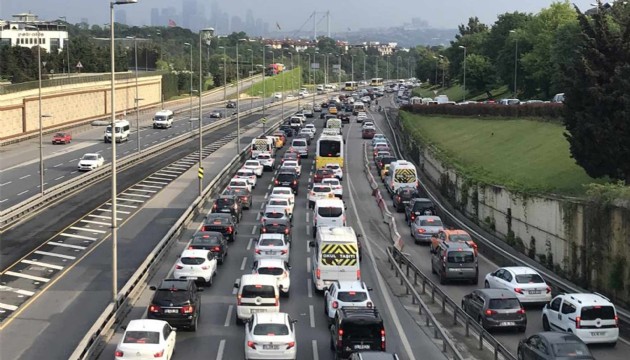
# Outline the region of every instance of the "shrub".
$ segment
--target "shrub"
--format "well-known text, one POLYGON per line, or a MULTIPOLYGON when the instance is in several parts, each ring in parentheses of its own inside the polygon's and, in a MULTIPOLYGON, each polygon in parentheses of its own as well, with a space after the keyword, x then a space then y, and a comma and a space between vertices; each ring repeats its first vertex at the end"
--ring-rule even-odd
POLYGON ((430 105, 406 105, 401 108, 414 114, 427 115, 441 115, 464 116, 504 117, 513 118, 527 117, 528 118, 534 117, 539 118, 560 120, 562 117, 562 111, 563 105, 556 103, 540 103, 517 105, 481 104, 476 104, 454 105, 450 104, 430 105))

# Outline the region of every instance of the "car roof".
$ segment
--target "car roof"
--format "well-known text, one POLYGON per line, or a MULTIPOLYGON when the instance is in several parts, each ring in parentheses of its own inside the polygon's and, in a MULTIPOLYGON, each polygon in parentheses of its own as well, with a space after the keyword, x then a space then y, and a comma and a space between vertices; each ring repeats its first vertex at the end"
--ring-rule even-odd
POLYGON ((197 249, 185 249, 181 254, 180 258, 189 257, 201 257, 206 258, 208 254, 209 250, 197 249))
POLYGON ((284 234, 268 233, 264 233, 260 235, 259 240, 262 239, 284 239, 284 234))
POLYGON ((384 322, 380 316, 379 312, 376 308, 360 307, 343 307, 337 311, 340 317, 342 317, 344 322, 353 321, 358 321, 361 323, 378 323, 382 324, 384 322))
POLYGON ((152 331, 161 332, 164 326, 167 322, 162 320, 150 319, 134 319, 129 322, 126 328, 126 331, 152 331))
POLYGON ((217 237, 221 237, 223 235, 219 232, 215 231, 199 231, 193 235, 193 242, 194 240, 194 239, 203 238, 217 237))
POLYGON ((513 292, 502 289, 481 288, 476 290, 477 291, 482 294, 484 294, 486 298, 492 299, 496 299, 500 298, 505 299, 517 299, 516 295, 513 292))
POLYGON ((167 290, 171 289, 180 290, 187 290, 189 285, 189 283, 193 280, 183 279, 163 279, 159 286, 157 288, 161 290, 167 290))
POLYGON ((267 312, 263 313, 253 313, 254 322, 267 324, 268 323, 281 324, 285 324, 287 321, 288 314, 281 312, 267 312))
MULTIPOLYGON (((272 193, 276 190, 280 190, 292 192, 292 189, 289 187, 275 187, 272 189, 272 193)), ((284 194, 282 195, 286 195, 288 194, 284 194)))
POLYGON ((367 291, 367 287, 363 282, 359 281, 337 281, 337 286, 340 291, 352 291, 350 290, 359 291, 367 291))
POLYGON ((262 274, 245 274, 241 276, 241 286, 246 285, 253 285, 257 284, 262 285, 270 285, 277 286, 277 281, 276 277, 272 275, 262 274))
POLYGON ((282 218, 272 219, 272 221, 270 221, 266 222, 263 226, 277 226, 275 225, 289 226, 290 221, 288 218, 284 217, 282 218))
POLYGON ((438 220, 441 221, 441 219, 439 216, 431 215, 422 215, 417 217, 417 219, 423 220, 434 221, 438 220))
POLYGON ((100 154, 96 153, 86 153, 82 156, 100 156, 100 154))
POLYGON ((259 269, 261 267, 280 267, 284 268, 284 260, 276 258, 262 258, 258 260, 257 260, 259 269))
POLYGON ((562 295, 576 301, 581 305, 587 306, 596 304, 599 305, 608 305, 615 306, 609 300, 600 294, 596 293, 568 293, 562 295))
POLYGON ((572 342, 582 343, 583 341, 576 335, 572 333, 564 332, 549 331, 545 331, 534 334, 546 339, 551 343, 564 342, 569 342, 574 343, 572 342))
POLYGON ((528 267, 522 266, 514 266, 512 267, 503 267, 503 269, 507 270, 515 274, 538 274, 538 272, 528 267))
POLYGON ((457 229, 443 229, 444 233, 448 235, 469 235, 465 230, 457 229))

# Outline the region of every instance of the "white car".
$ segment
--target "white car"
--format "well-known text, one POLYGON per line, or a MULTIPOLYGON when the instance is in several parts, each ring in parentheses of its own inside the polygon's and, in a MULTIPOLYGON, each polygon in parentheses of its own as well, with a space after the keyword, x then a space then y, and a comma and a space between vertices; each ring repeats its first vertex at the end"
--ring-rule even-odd
POLYGON ((255 173, 257 177, 261 177, 263 174, 263 166, 259 161, 255 160, 247 160, 243 166, 243 168, 251 170, 255 173))
POLYGON ((131 320, 127 326, 120 342, 117 346, 115 353, 115 360, 119 360, 132 359, 136 360, 147 359, 171 359, 176 343, 176 331, 166 321, 150 319, 138 319, 131 320))
POLYGON ((297 355, 295 329, 294 324, 297 320, 292 320, 287 313, 277 312, 279 313, 255 313, 250 320, 245 323, 245 340, 244 345, 245 359, 272 359, 295 360, 297 355))
POLYGON ((328 185, 331 187, 332 191, 337 198, 343 199, 343 187, 339 179, 335 178, 323 178, 321 182, 322 185, 328 185))
POLYGON ((275 93, 274 93, 273 97, 276 99, 282 99, 283 95, 282 97, 282 93, 278 92, 277 92, 275 93))
POLYGON ((248 169, 243 169, 243 168, 239 170, 238 170, 234 177, 235 178, 243 179, 249 182, 252 187, 255 188, 257 183, 257 176, 252 170, 248 169))
POLYGON ((173 277, 179 279, 192 279, 196 281, 202 281, 207 285, 211 286, 213 282, 213 278, 216 274, 217 266, 217 260, 215 255, 209 250, 193 249, 187 249, 183 251, 176 264, 173 273, 173 277))
POLYGON ((267 206, 276 206, 281 207, 285 209, 291 219, 293 215, 294 205, 288 198, 284 197, 278 197, 272 196, 268 198, 267 202, 267 206))
POLYGON ((313 184, 313 186, 308 193, 309 209, 313 209, 317 200, 322 199, 330 198, 334 198, 335 196, 330 185, 325 185, 320 183, 318 184, 313 184))
POLYGON ((78 165, 78 171, 87 171, 96 169, 104 164, 104 160, 103 156, 97 153, 88 153, 83 155, 83 157, 79 160, 78 165))
POLYGON ((304 128, 299 131, 299 135, 305 135, 309 136, 309 138, 311 141, 314 137, 314 134, 312 130, 310 129, 304 128))
POLYGON ((295 204, 295 196, 292 189, 289 187, 274 187, 271 192, 269 196, 272 197, 283 197, 288 198, 291 204, 295 204))
POLYGON ((262 233, 255 245, 254 251, 255 253, 255 260, 260 260, 266 258, 272 258, 279 259, 285 262, 290 262, 290 243, 285 239, 284 234, 278 234, 262 233))
POLYGON ((285 160, 282 165, 281 168, 284 168, 291 169, 295 170, 298 176, 302 175, 301 174, 301 166, 299 162, 295 160, 285 160))
POLYGON ((267 275, 275 276, 279 288, 282 295, 288 297, 290 293, 290 287, 291 283, 290 274, 290 266, 287 262, 280 259, 266 258, 265 258, 254 261, 252 268, 252 274, 267 275))
POLYGON ((273 170, 275 167, 275 158, 268 153, 260 153, 256 158, 256 159, 259 163, 263 165, 263 169, 266 170, 273 170))
POLYGON ((531 268, 523 266, 517 266, 513 267, 503 267, 486 275, 484 283, 486 288, 494 288, 505 289, 514 293, 521 303, 548 303, 551 299, 551 289, 546 283, 540 274, 531 268))
POLYGON ((296 99, 296 96, 292 94, 290 94, 286 96, 286 99, 287 101, 296 99))
POLYGON ((366 286, 365 282, 357 281, 336 281, 331 284, 324 294, 325 304, 325 312, 330 323, 336 315, 337 310, 346 307, 366 307, 371 308, 374 306, 369 293, 372 289, 366 286))
POLYGON ((343 178, 343 171, 342 167, 338 164, 334 163, 330 163, 325 165, 325 168, 329 169, 333 172, 335 177, 340 180, 344 179, 343 178))
POLYGON ((312 123, 308 123, 310 124, 306 124, 304 128, 308 129, 312 129, 315 133, 316 132, 316 128, 314 124, 312 123))
POLYGON ((361 123, 367 120, 368 118, 367 114, 364 112, 358 112, 356 120, 359 123, 361 123))
POLYGON ((250 182, 246 179, 240 179, 242 178, 233 177, 228 184, 227 188, 229 189, 240 188, 244 188, 248 190, 250 193, 252 190, 252 186, 250 182))
POLYGON ((369 128, 373 128, 374 129, 375 127, 373 122, 367 121, 363 123, 362 128, 363 129, 369 128))

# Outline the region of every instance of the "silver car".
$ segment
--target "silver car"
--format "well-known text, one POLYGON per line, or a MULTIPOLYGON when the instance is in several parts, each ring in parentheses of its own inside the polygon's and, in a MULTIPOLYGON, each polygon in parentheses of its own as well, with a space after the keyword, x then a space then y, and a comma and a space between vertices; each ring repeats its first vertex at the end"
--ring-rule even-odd
POLYGON ((289 262, 290 256, 290 243, 287 242, 283 234, 269 234, 265 233, 260 235, 260 237, 256 243, 254 251, 255 253, 255 260, 258 260, 266 258, 280 259, 285 262, 289 262))
POLYGON ((422 243, 425 244, 430 244, 432 237, 437 235, 438 232, 444 229, 442 221, 440 217, 432 215, 424 215, 422 216, 418 216, 411 224, 411 234, 416 244, 422 243))

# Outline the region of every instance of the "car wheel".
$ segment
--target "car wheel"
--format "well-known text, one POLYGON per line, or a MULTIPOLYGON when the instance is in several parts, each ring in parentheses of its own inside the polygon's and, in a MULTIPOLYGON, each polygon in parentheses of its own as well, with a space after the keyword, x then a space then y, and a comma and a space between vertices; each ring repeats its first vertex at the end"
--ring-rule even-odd
POLYGON ((547 316, 543 316, 542 323, 544 332, 545 331, 550 331, 550 325, 547 316))
POLYGON ((194 320, 190 327, 190 331, 195 332, 197 331, 198 322, 199 316, 197 315, 194 320))
POLYGON ((283 292, 282 294, 285 298, 289 298, 290 296, 290 291, 286 291, 288 292, 283 292))
POLYGON ((237 315, 236 320, 236 324, 239 325, 243 325, 244 323, 244 321, 239 318, 238 317, 237 315))
MULTIPOLYGON (((206 280, 206 284, 209 288, 210 287, 213 285, 213 279, 215 274, 213 273, 209 278, 207 282, 206 280)), ((216 273, 216 270, 215 271, 216 273)))
POLYGON ((484 283, 484 287, 486 288, 490 288, 489 282, 486 280, 484 283))
POLYGON ((317 228, 318 227, 313 226, 313 238, 316 238, 317 228))
POLYGON ((520 333, 524 333, 526 331, 526 327, 519 327, 518 330, 520 333))
POLYGON ((443 285, 447 284, 446 283, 446 278, 443 272, 440 272, 439 275, 440 284, 443 285))
POLYGON ((473 285, 477 285, 478 283, 478 274, 477 277, 473 279, 471 279, 471 284, 473 285))
MULTIPOLYGON (((332 337, 331 335, 330 345, 330 349, 333 351, 335 351, 335 349, 334 342, 332 337)), ((337 358, 337 354, 335 354, 335 358, 337 358)))

